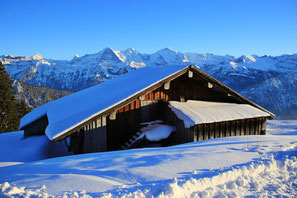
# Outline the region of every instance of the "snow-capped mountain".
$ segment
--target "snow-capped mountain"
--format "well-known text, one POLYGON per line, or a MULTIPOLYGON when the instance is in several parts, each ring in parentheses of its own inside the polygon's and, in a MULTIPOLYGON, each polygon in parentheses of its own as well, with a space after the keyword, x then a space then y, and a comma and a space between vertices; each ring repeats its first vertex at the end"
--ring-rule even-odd
POLYGON ((279 119, 297 119, 297 73, 292 73, 290 74, 283 74, 266 80, 256 85, 248 87, 239 94, 241 94, 252 100, 257 101, 258 104, 271 110, 277 115, 279 119))
MULTIPOLYGON (((38 52, 31 57, 7 55, 0 56, 0 60, 4 65, 11 78, 37 86, 49 87, 54 89, 76 91, 80 90, 105 81, 135 69, 152 66, 190 65, 191 64, 199 66, 200 69, 213 76, 237 91, 242 91, 247 89, 247 87, 263 87, 265 81, 281 75, 297 73, 297 54, 292 55, 272 56, 243 55, 237 58, 229 55, 221 56, 211 54, 185 53, 178 52, 169 48, 165 48, 151 54, 144 54, 137 51, 132 47, 122 51, 114 50, 110 48, 105 48, 97 53, 91 54, 87 54, 83 56, 75 55, 72 60, 57 60, 45 59, 38 52)), ((272 89, 288 89, 281 84, 280 87, 275 87, 272 89)), ((249 95, 246 91, 242 95, 249 95)), ((253 99, 257 103, 257 99, 253 99)), ((275 110, 274 108, 269 110, 275 110)))

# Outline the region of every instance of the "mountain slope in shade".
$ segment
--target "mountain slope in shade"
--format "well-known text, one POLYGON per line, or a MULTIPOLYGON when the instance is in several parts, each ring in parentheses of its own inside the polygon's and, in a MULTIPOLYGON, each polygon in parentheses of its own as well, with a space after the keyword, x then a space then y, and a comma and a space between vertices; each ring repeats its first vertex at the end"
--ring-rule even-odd
POLYGON ((14 79, 13 85, 15 89, 15 96, 16 96, 18 100, 22 100, 26 101, 27 104, 34 108, 49 102, 57 99, 63 97, 72 93, 71 91, 60 90, 56 90, 51 88, 45 87, 36 86, 26 83, 15 80, 14 79))
POLYGON ((249 87, 242 91, 241 94, 250 99, 257 102, 260 105, 275 113, 278 119, 297 119, 297 73, 293 73, 291 74, 285 74, 274 77, 266 80, 258 84, 249 87))

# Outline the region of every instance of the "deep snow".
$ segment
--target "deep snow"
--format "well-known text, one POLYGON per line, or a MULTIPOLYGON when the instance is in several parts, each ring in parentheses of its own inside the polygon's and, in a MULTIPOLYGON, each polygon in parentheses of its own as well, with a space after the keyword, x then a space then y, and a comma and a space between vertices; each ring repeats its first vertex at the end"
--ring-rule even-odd
POLYGON ((33 136, 29 138, 24 139, 23 131, 19 131, 17 132, 13 132, 2 134, 0 136, 0 146, 1 150, 0 155, 0 167, 15 164, 20 164, 26 162, 36 161, 55 157, 60 156, 69 155, 68 150, 64 142, 57 143, 55 142, 49 141, 47 137, 43 135, 39 136, 33 136))
MULTIPOLYGON (((46 197, 52 195, 70 197, 178 197, 250 197, 284 196, 293 197, 297 195, 297 158, 297 121, 268 121, 267 135, 261 136, 243 136, 222 138, 190 143, 164 148, 149 148, 121 151, 70 156, 32 162, 0 168, 0 196, 41 196, 46 197)), ((1 140, 4 135, 0 135, 1 140)))

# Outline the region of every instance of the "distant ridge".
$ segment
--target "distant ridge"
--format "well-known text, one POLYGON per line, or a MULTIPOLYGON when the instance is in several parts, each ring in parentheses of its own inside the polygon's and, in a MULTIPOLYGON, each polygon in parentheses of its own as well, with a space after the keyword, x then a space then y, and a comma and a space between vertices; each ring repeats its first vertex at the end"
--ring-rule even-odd
MULTIPOLYGON (((287 83, 269 84, 263 82, 271 80, 272 82, 275 77, 290 74, 297 73, 297 54, 289 55, 271 56, 244 55, 237 58, 229 55, 223 56, 211 54, 187 53, 182 53, 169 48, 165 48, 151 54, 140 53, 132 47, 122 51, 107 47, 94 54, 88 54, 81 56, 77 55, 71 60, 57 60, 47 59, 38 53, 34 54, 32 57, 8 55, 4 55, 0 56, 0 60, 4 65, 11 78, 23 82, 36 86, 48 87, 59 90, 77 91, 94 85, 116 77, 132 70, 143 67, 181 65, 197 65, 200 69, 216 78, 237 91, 248 97, 254 97, 257 99, 249 98, 252 100, 273 112, 276 111, 281 115, 282 109, 280 106, 284 108, 296 107, 297 105, 290 95, 286 95, 284 99, 280 100, 283 95, 276 95, 282 93, 276 90, 287 90, 295 86, 292 81, 287 81, 287 83), (265 106, 260 102, 263 100, 255 96, 262 94, 254 92, 264 85, 272 91, 261 97, 277 99, 282 103, 286 100, 289 101, 285 106, 277 105, 277 101, 272 103, 276 105, 265 106)), ((289 115, 295 115, 295 110, 289 115)))

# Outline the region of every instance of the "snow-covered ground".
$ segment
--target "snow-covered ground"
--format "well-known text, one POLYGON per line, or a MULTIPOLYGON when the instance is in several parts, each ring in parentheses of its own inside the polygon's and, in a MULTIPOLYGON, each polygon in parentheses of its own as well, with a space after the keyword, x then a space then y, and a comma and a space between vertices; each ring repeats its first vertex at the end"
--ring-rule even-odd
MULTIPOLYGON (((272 197, 276 196, 297 197, 297 121, 268 121, 267 136, 245 136, 222 138, 184 144, 176 146, 163 148, 148 148, 123 151, 88 154, 56 158, 13 165, 8 165, 0 168, 0 196, 15 197, 25 196, 42 197, 60 196, 69 197, 245 197, 272 197)), ((1 150, 6 151, 5 147, 11 142, 1 142, 1 150)), ((8 153, 12 154, 19 152, 16 148, 8 153)), ((8 134, 1 134, 0 140, 4 139, 8 134)), ((13 161, 20 162, 30 161, 22 159, 13 161)), ((1 154, 1 162, 5 158, 5 154, 1 154)))
POLYGON ((67 148, 64 142, 56 143, 48 140, 48 139, 45 135, 39 136, 33 136, 29 138, 24 139, 23 131, 15 132, 0 134, 0 146, 1 150, 0 155, 0 167, 16 164, 21 164, 25 162, 29 162, 46 159, 55 157, 60 156, 69 155, 67 148))

